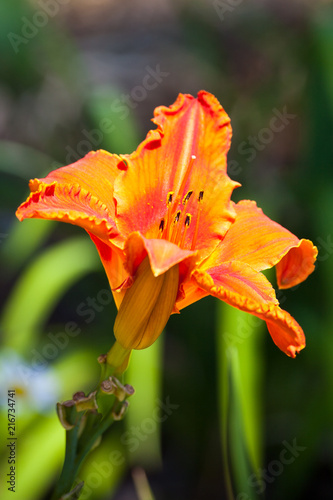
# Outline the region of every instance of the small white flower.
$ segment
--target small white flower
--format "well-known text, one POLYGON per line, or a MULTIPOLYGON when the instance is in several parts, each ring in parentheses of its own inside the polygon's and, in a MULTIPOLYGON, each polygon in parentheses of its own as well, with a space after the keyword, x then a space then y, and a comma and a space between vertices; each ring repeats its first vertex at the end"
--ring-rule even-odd
POLYGON ((5 381, 0 388, 0 407, 7 408, 8 390, 15 390, 15 398, 21 414, 37 413, 45 413, 54 410, 56 402, 59 398, 60 390, 60 384, 57 376, 55 372, 52 368, 46 367, 38 370, 31 368, 14 350, 4 350, 0 355, 0 380, 5 381))

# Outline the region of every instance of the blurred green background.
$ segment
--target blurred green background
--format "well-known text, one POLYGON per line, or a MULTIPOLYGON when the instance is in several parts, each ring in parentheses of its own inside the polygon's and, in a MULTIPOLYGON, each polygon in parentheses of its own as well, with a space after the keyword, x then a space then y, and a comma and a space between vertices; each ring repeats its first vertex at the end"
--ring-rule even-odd
POLYGON ((230 115, 233 128, 233 143, 228 159, 229 176, 242 183, 232 199, 255 199, 265 213, 300 237, 310 238, 320 249, 316 272, 297 289, 277 293, 283 308, 287 309, 305 329, 308 347, 293 361, 275 347, 264 324, 208 297, 170 318, 164 336, 150 349, 135 354, 125 379, 137 389, 126 418, 107 434, 102 445, 93 452, 79 476, 87 482, 81 499, 147 500, 151 497, 144 483, 145 473, 156 500, 213 499, 331 499, 333 495, 333 244, 332 233, 333 211, 332 127, 333 109, 333 6, 330 1, 180 0, 91 1, 85 0, 2 0, 0 7, 0 152, 1 352, 0 356, 1 408, 0 496, 5 499, 40 500, 48 498, 61 467, 64 450, 64 433, 55 415, 55 401, 70 399, 77 390, 93 390, 99 374, 96 357, 109 349, 113 340, 112 327, 116 311, 108 290, 108 283, 93 244, 83 230, 69 225, 32 220, 18 223, 14 212, 28 193, 27 180, 74 161, 93 148, 125 153, 133 151, 148 131, 155 106, 172 104, 179 92, 196 94, 202 88, 215 94, 230 115), (15 496, 7 490, 7 389, 16 388, 17 475, 15 496), (272 128, 272 117, 280 116, 279 130, 272 128))

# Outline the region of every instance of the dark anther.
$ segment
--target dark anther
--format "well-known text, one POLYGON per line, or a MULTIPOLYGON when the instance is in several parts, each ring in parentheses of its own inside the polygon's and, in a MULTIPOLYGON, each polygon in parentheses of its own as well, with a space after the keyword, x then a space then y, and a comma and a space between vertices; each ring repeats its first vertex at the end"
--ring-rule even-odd
POLYGON ((198 199, 199 202, 201 202, 203 198, 204 192, 205 191, 200 191, 198 199))
POLYGON ((186 216, 185 220, 184 225, 188 227, 190 224, 191 220, 191 216, 190 214, 186 214, 186 216))
POLYGON ((184 206, 185 204, 190 198, 193 193, 193 190, 189 190, 191 191, 188 191, 184 198, 182 203, 183 203, 184 206))
POLYGON ((179 219, 180 219, 181 211, 179 210, 176 215, 174 219, 174 223, 178 223, 179 219))
POLYGON ((173 192, 169 192, 167 196, 167 203, 168 205, 172 203, 173 196, 173 192))
POLYGON ((162 218, 159 226, 159 230, 163 232, 164 228, 165 220, 163 219, 162 218))

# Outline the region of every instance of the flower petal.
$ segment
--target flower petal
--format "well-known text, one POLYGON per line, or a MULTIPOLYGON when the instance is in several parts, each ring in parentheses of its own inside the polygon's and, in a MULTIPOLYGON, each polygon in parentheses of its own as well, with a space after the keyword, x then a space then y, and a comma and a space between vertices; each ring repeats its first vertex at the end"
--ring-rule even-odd
POLYGON ((234 261, 223 263, 218 266, 208 269, 207 272, 213 281, 215 286, 219 286, 233 293, 238 294, 249 300, 260 303, 264 303, 268 302, 274 304, 278 304, 273 287, 263 274, 255 270, 248 265, 241 262, 234 261))
POLYGON ((311 241, 306 239, 298 240, 297 246, 291 248, 276 266, 277 280, 279 288, 284 289, 292 287, 297 285, 306 279, 310 273, 312 273, 315 268, 314 263, 316 259, 318 252, 317 248, 313 245, 311 241))
POLYGON ((295 357, 296 353, 305 347, 305 338, 302 329, 290 314, 283 310, 278 306, 273 289, 263 275, 241 262, 229 262, 213 269, 206 272, 197 270, 193 272, 193 277, 200 287, 212 295, 239 309, 250 313, 266 321, 267 326, 274 342, 279 348, 289 356, 295 357))
POLYGON ((81 226, 92 233, 104 239, 114 238, 119 234, 115 222, 115 207, 113 197, 113 186, 115 177, 119 174, 118 165, 120 161, 118 156, 102 151, 92 152, 74 164, 52 171, 46 178, 30 180, 30 187, 31 193, 27 201, 20 206, 16 212, 18 219, 31 218, 38 218, 58 220, 81 226))
POLYGON ((231 191, 239 184, 230 180, 226 173, 226 157, 230 144, 231 134, 230 119, 214 96, 203 91, 198 94, 197 99, 189 95, 180 94, 174 104, 168 108, 162 106, 156 109, 153 121, 159 127, 149 132, 146 138, 134 153, 122 156, 129 168, 116 179, 114 195, 117 201, 117 224, 124 236, 139 230, 146 238, 157 238, 162 218, 168 224, 178 210, 189 212, 192 217, 192 222, 187 232, 183 247, 190 248, 196 231, 196 222, 200 208, 200 224, 195 248, 201 249, 205 255, 210 253, 225 233, 234 219, 234 211, 230 202, 231 191), (182 202, 191 189, 193 193, 186 206, 182 202), (200 191, 204 191, 202 203, 198 202, 200 191))
POLYGON ((134 276, 138 267, 148 253, 148 255, 152 271, 155 277, 159 276, 164 273, 172 267, 196 254, 195 252, 181 249, 176 245, 168 241, 160 239, 148 239, 144 237, 139 233, 135 232, 130 235, 126 242, 124 251, 126 256, 125 268, 129 273, 130 276, 134 276))
POLYGON ((300 240, 290 232, 264 215, 261 209, 257 207, 255 202, 244 200, 235 205, 236 219, 223 240, 203 266, 206 269, 220 262, 235 260, 249 264, 254 269, 260 271, 271 267, 277 264, 277 270, 278 284, 281 289, 293 286, 305 280, 314 269, 314 262, 318 251, 309 240, 300 240))
POLYGON ((178 291, 179 272, 178 265, 173 266, 163 274, 156 277, 152 272, 148 256, 142 262, 138 268, 134 283, 126 292, 118 312, 114 326, 114 333, 116 338, 120 345, 126 349, 141 349, 149 347, 159 336, 162 332, 172 312, 178 291))
POLYGON ((181 285, 180 290, 179 296, 177 299, 176 305, 175 312, 177 312, 205 297, 209 295, 209 293, 200 288, 197 283, 193 279, 181 285))
POLYGON ((129 276, 124 267, 124 257, 123 252, 116 247, 112 247, 90 232, 89 234, 97 249, 109 281, 110 286, 117 308, 119 309, 121 303, 125 293, 128 282, 129 276))

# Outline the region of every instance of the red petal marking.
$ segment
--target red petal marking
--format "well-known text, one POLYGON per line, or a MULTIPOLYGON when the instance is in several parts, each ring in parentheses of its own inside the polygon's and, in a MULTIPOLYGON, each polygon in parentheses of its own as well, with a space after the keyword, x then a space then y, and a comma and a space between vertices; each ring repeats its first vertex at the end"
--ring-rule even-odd
MULTIPOLYGON (((115 205, 113 195, 113 187, 115 178, 120 173, 119 166, 122 161, 117 155, 113 155, 101 150, 96 152, 91 152, 75 163, 51 172, 46 178, 30 180, 30 187, 31 193, 27 201, 20 206, 17 211, 17 217, 21 220, 25 218, 40 218, 56 220, 67 222, 81 226, 99 237, 106 239, 115 238, 119 233, 115 221, 115 205)), ((119 242, 113 241, 121 246, 121 237, 119 242)))
POLYGON ((89 234, 97 249, 104 268, 109 281, 111 290, 117 307, 119 309, 121 303, 126 289, 132 282, 124 267, 124 255, 118 248, 112 247, 93 234, 89 233, 89 234))
POLYGON ((192 216, 192 222, 187 231, 183 247, 190 249, 195 233, 195 222, 199 208, 197 202, 193 202, 198 196, 200 191, 205 191, 200 218, 200 227, 197 233, 196 249, 201 249, 203 257, 211 253, 234 220, 234 211, 230 202, 231 193, 238 184, 230 180, 226 173, 226 155, 230 145, 231 132, 230 119, 218 102, 211 94, 200 92, 197 99, 189 95, 180 94, 175 103, 168 108, 162 106, 156 109, 154 121, 158 128, 148 133, 147 137, 132 155, 125 155, 124 159, 128 164, 128 170, 116 178, 114 195, 117 201, 117 224, 123 234, 128 235, 135 231, 139 231, 147 238, 158 238, 162 219, 172 224, 173 216, 167 213, 175 214, 179 210, 183 210, 182 200, 190 190, 194 192, 186 209, 192 216), (167 201, 169 192, 173 193, 172 209, 167 201))
POLYGON ((101 238, 107 240, 115 237, 119 235, 118 231, 106 205, 93 195, 77 185, 59 185, 54 182, 52 185, 46 185, 36 179, 30 183, 33 190, 38 186, 38 191, 32 192, 27 200, 18 209, 16 214, 20 221, 26 218, 36 218, 56 220, 69 223, 80 226, 101 238))

